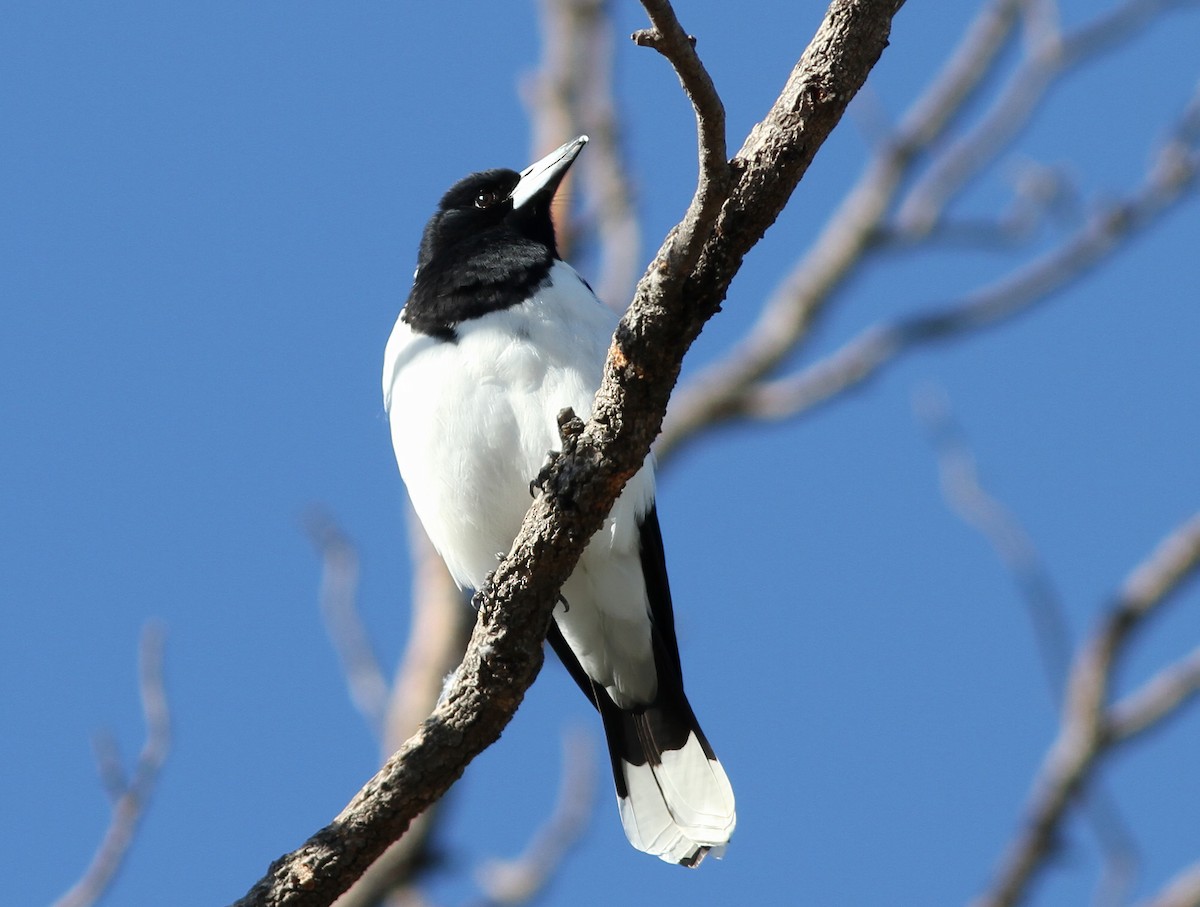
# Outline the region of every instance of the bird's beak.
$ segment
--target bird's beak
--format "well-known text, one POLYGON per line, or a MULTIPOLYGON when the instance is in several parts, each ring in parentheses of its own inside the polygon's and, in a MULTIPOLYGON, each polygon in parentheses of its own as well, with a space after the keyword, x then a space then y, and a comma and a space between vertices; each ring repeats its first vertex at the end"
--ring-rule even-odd
POLYGON ((511 195, 513 210, 518 210, 536 198, 549 198, 553 196, 565 174, 588 140, 588 136, 582 135, 563 145, 521 172, 519 181, 511 195))

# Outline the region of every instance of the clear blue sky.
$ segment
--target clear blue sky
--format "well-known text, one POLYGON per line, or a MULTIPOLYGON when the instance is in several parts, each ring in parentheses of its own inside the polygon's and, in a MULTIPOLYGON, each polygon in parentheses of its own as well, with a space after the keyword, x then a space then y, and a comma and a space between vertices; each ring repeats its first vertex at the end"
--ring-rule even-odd
MULTIPOLYGON (((363 608, 381 657, 394 664, 408 623, 404 493, 393 462, 377 379, 385 340, 406 293, 421 228, 443 188, 470 170, 527 163, 528 125, 515 87, 540 54, 532 4, 124 3, 85 4, 8 4, 0 37, 0 300, 0 595, 6 627, 0 643, 0 866, 7 904, 47 904, 82 871, 109 817, 88 742, 95 729, 111 727, 129 755, 141 744, 134 655, 140 627, 153 616, 168 626, 167 677, 177 732, 174 751, 136 846, 108 904, 219 905, 242 895, 270 862, 333 817, 375 768, 375 745, 350 706, 315 604, 318 566, 298 523, 312 501, 328 504, 362 548, 363 608)), ((993 488, 1022 517, 1052 570, 1079 635, 1131 565, 1200 502, 1200 204, 1194 199, 1050 306, 989 334, 912 358, 851 399, 795 424, 722 433, 678 460, 663 477, 659 500, 690 693, 739 795, 739 830, 726 860, 690 874, 633 852, 624 842, 606 778, 588 837, 552 885, 549 904, 960 904, 987 880, 1055 725, 1022 604, 992 552, 941 503, 934 459, 911 414, 912 389, 929 380, 947 388, 993 488)), ((1142 173, 1155 140, 1197 84, 1200 13, 1190 9, 1069 79, 1026 135, 1022 155, 1069 167, 1092 199, 1118 195, 1142 173)), ((510 728, 456 789, 444 843, 450 869, 462 874, 483 857, 515 855, 554 797, 561 728, 598 723, 563 671, 549 666, 510 728)), ((1195 710, 1124 755, 1105 779, 1146 854, 1141 893, 1200 856, 1200 714, 1195 710)), ((725 98, 734 147, 768 106, 821 16, 820 2, 680 5, 725 98)), ((617 66, 648 257, 687 203, 695 170, 690 112, 667 65, 650 51, 620 43, 617 66)), ((866 139, 849 118, 821 156, 686 364, 689 371, 726 349, 821 223, 864 159, 866 139)), ((827 351, 868 323, 937 302, 1014 266, 1013 255, 962 253, 880 264, 847 289, 814 348, 827 351)), ((967 4, 911 3, 898 17, 891 47, 870 83, 878 108, 898 112, 963 27, 967 4)), ((1126 687, 1200 640, 1200 591, 1194 588, 1141 638, 1121 677, 1126 687)), ((1062 859, 1035 903, 1083 903, 1095 877, 1098 853, 1086 827, 1072 820, 1062 859)), ((1003 168, 960 209, 985 213, 1004 198, 1003 168)), ((622 4, 620 32, 642 25, 637 6, 622 4)), ((441 883, 442 904, 463 903, 466 886, 441 883)), ((1091 4, 1066 3, 1069 22, 1091 4)))

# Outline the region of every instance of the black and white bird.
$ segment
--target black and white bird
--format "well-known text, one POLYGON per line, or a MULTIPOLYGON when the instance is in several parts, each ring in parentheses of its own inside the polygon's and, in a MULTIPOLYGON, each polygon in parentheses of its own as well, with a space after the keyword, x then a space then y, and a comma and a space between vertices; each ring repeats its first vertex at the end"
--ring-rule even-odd
MULTIPOLYGON (((570 406, 581 419, 589 415, 617 320, 573 269, 559 258, 550 208, 557 187, 588 139, 581 135, 519 173, 501 168, 471 174, 454 185, 442 198, 423 235, 412 289, 387 343, 382 383, 397 463, 420 521, 459 587, 478 589, 510 548, 531 502, 530 487, 552 450, 561 449, 556 414, 570 406)), ((591 540, 564 588, 547 640, 602 717, 610 752, 622 824, 632 846, 669 862, 695 867, 709 851, 719 856, 736 827, 733 791, 685 696, 661 537, 655 509, 653 460, 649 457, 618 499, 602 529, 591 540)))

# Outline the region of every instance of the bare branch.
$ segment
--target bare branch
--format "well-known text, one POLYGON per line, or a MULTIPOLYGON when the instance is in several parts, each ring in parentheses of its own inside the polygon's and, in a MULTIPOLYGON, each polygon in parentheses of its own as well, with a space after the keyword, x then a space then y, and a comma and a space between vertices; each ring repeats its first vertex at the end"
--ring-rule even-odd
POLYGON ((1173 879, 1165 888, 1152 898, 1141 903, 1138 907, 1200 907, 1200 861, 1189 867, 1173 879))
POLYGON ((893 224, 881 226, 875 237, 875 248, 881 252, 906 251, 918 246, 924 249, 949 246, 998 251, 1011 250, 1029 242, 1043 225, 1053 220, 1066 224, 1078 221, 1083 207, 1080 189, 1062 168, 1048 166, 1032 161, 1026 161, 1012 167, 1013 198, 1007 209, 992 217, 940 217, 922 233, 906 232, 893 224))
MULTIPOLYGON (((702 169, 697 192, 684 220, 671 232, 639 286, 635 300, 617 330, 591 420, 583 428, 575 419, 562 419, 563 453, 555 457, 511 551, 478 595, 479 619, 462 666, 434 713, 332 823, 291 854, 277 860, 239 905, 327 905, 460 776, 467 762, 497 738, 541 667, 543 642, 558 591, 627 480, 641 466, 659 427, 685 351, 721 302, 744 257, 778 215, 815 154, 885 48, 899 0, 833 0, 823 22, 766 118, 756 127, 730 166, 707 167, 716 149, 702 137, 702 169)), ((668 39, 674 31, 655 2, 654 27, 668 39)))
POLYGON ((586 733, 575 731, 564 734, 562 741, 561 781, 553 813, 533 837, 522 856, 512 860, 491 860, 480 867, 476 874, 482 889, 486 892, 490 903, 500 905, 516 905, 528 903, 541 893, 570 850, 577 844, 593 812, 597 770, 594 757, 594 745, 586 733))
MULTIPOLYGON (((472 614, 410 507, 408 524, 413 572, 410 625, 407 642, 391 687, 381 736, 381 761, 386 761, 419 726, 436 705, 445 680, 462 658, 470 633, 472 614)), ((439 819, 441 803, 435 803, 414 819, 402 837, 392 844, 335 903, 336 907, 375 907, 385 900, 390 904, 415 904, 421 900, 415 886, 423 870, 431 866, 430 841, 439 819)))
POLYGON ((408 640, 395 676, 382 752, 385 757, 396 751, 428 715, 440 697, 445 680, 459 663, 469 637, 474 617, 462 592, 455 584, 442 559, 429 541, 414 511, 409 507, 408 528, 413 566, 412 619, 408 640))
POLYGON ((1120 594, 1121 607, 1134 618, 1140 618, 1159 604, 1170 592, 1174 591, 1197 566, 1200 556, 1200 514, 1165 540, 1148 560, 1139 565, 1128 577, 1120 594))
MULTIPOLYGON (((678 21, 668 0, 641 0, 654 28, 635 32, 631 37, 636 44, 654 48, 671 63, 694 110, 697 126, 699 173, 696 191, 688 214, 676 229, 678 233, 675 244, 669 239, 662 249, 672 245, 681 250, 694 245, 695 255, 699 254, 699 239, 716 214, 716 209, 726 197, 730 177, 726 148, 724 107, 713 83, 695 50, 695 39, 687 34, 678 21)), ((692 263, 686 257, 670 263, 681 278, 692 263)))
MULTIPOLYGON (((598 297, 616 311, 623 311, 632 294, 640 266, 640 227, 635 214, 627 164, 621 152, 612 74, 613 28, 607 0, 540 0, 543 58, 539 70, 523 92, 533 125, 533 146, 540 152, 558 145, 566 136, 587 132, 590 138, 588 152, 577 164, 589 211, 594 211, 594 222, 600 250, 599 279, 593 282, 598 297)), ((560 232, 571 238, 576 231, 565 224, 560 232)))
POLYGON ((376 739, 382 738, 388 697, 388 684, 371 645, 357 608, 358 558, 355 546, 328 512, 320 508, 313 508, 305 517, 304 524, 310 539, 321 558, 322 567, 319 600, 327 631, 337 653, 353 703, 365 720, 376 739))
POLYGON ((1200 647, 1184 658, 1162 670, 1138 689, 1126 696, 1112 707, 1108 733, 1114 743, 1123 741, 1161 723, 1169 715, 1177 712, 1192 698, 1200 694, 1200 647))
POLYGON ((931 343, 957 338, 1002 323, 1051 298, 1053 293, 1107 259, 1141 231, 1159 219, 1195 187, 1200 167, 1200 153, 1175 140, 1164 147, 1145 183, 1132 195, 1099 211, 1056 248, 996 282, 941 308, 906 317, 891 324, 871 326, 829 355, 790 377, 741 387, 740 393, 725 400, 720 418, 727 421, 736 418, 778 420, 803 413, 857 387, 903 355, 931 343))
POLYGON ((103 729, 94 735, 92 743, 98 774, 105 792, 114 803, 120 799, 128 788, 128 778, 118 743, 110 731, 103 729))
MULTIPOLYGON (((1027 115, 1044 96, 1049 80, 1132 35, 1162 12, 1187 0, 1131 0, 1065 37, 1058 33, 1056 15, 1050 6, 1028 0, 995 1, 984 8, 959 43, 949 61, 904 117, 894 139, 876 153, 808 252, 769 299, 751 332, 721 361, 703 371, 676 396, 656 449, 661 462, 708 428, 746 415, 776 418, 802 411, 874 373, 877 358, 890 359, 895 336, 872 328, 849 348, 795 381, 767 388, 751 403, 756 386, 794 354, 836 292, 881 245, 883 238, 894 245, 899 228, 908 243, 932 233, 952 192, 1003 148, 996 134, 1027 115), (937 161, 963 160, 959 165, 933 164, 954 174, 919 182, 901 208, 911 211, 899 219, 899 227, 885 227, 885 218, 920 159, 962 111, 965 104, 999 68, 1001 51, 1008 45, 1019 13, 1024 12, 1028 45, 1033 48, 992 107, 963 141, 950 147, 937 161), (948 187, 944 199, 936 204, 920 202, 923 185, 948 187), (918 218, 910 212, 919 207, 925 212, 918 218), (793 396, 787 386, 798 386, 793 396)), ((995 229, 987 231, 989 240, 998 236, 995 229)))
POLYGON ((721 362, 703 372, 677 394, 655 451, 662 461, 703 427, 725 420, 747 388, 777 367, 800 341, 831 296, 865 254, 894 197, 917 156, 944 131, 991 70, 1011 34, 1021 0, 994 0, 977 15, 946 65, 922 95, 911 106, 892 140, 877 152, 807 254, 768 301, 749 335, 721 362))
POLYGON ((1071 649, 1069 633, 1061 602, 1054 583, 1033 542, 1013 514, 980 484, 975 458, 941 388, 929 387, 914 400, 916 412, 935 450, 944 499, 954 512, 983 536, 1008 570, 1024 601, 1032 624, 1052 700, 1060 701, 1066 681, 1071 649))
MULTIPOLYGON (((1027 608, 1045 673, 1052 702, 1059 703, 1063 699, 1071 648, 1065 613, 1055 585, 1034 544, 1015 516, 980 484, 973 453, 952 412, 944 391, 932 388, 915 398, 916 412, 927 431, 936 452, 944 497, 951 508, 967 523, 983 535, 1009 571, 1027 608)), ((1131 834, 1112 797, 1098 785, 1090 794, 1085 805, 1086 813, 1104 855, 1103 904, 1124 904, 1137 869, 1137 851, 1131 834)))
MULTIPOLYGON (((131 775, 120 791, 110 790, 110 795, 115 794, 111 821, 85 873, 75 885, 54 903, 54 907, 88 907, 106 893, 125 859, 157 783, 160 772, 169 752, 171 741, 170 713, 163 680, 163 655, 165 636, 163 627, 150 623, 143 630, 139 646, 139 686, 146 737, 131 775)), ((109 788, 116 782, 116 773, 101 765, 109 788)))
POLYGON ((1042 5, 1033 3, 1033 25, 1025 56, 993 103, 972 129, 943 152, 917 181, 898 208, 895 230, 908 235, 926 235, 941 217, 946 207, 971 178, 996 159, 1018 136, 1056 81, 1069 71, 1104 52, 1125 43, 1165 11, 1186 4, 1192 0, 1128 0, 1063 37, 1057 30, 1057 23, 1037 14, 1042 5))
POLYGON ((1043 866, 1067 809, 1085 789, 1103 755, 1116 743, 1105 707, 1115 666, 1133 631, 1200 567, 1200 512, 1169 535, 1148 558, 1129 575, 1113 608, 1077 657, 1072 670, 1059 735, 1048 752, 1031 792, 1026 821, 1004 859, 994 887, 975 902, 975 907, 1010 907, 1021 900, 1035 872, 1043 866))

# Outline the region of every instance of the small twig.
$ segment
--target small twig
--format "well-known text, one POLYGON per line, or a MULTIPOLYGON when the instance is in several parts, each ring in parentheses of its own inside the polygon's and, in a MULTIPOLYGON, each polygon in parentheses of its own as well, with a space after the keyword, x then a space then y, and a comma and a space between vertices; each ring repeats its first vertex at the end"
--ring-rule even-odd
MULTIPOLYGON (((975 907, 1010 907, 1020 902, 1035 873, 1044 866, 1067 809, 1085 789, 1101 759, 1118 741, 1110 732, 1107 700, 1116 665, 1134 631, 1151 615, 1200 567, 1200 512, 1172 532, 1128 577, 1113 607, 1077 657, 1072 668, 1059 735, 1047 753, 1030 795, 1026 821, 1007 852, 993 887, 975 902, 975 907)), ((1161 712, 1160 721, 1171 712, 1161 712)), ((1121 742, 1135 738, 1126 735, 1121 742)), ((1150 724, 1138 729, 1143 733, 1150 724)))
POLYGON ((322 570, 319 599, 328 634, 338 655, 353 703, 365 720, 376 739, 382 739, 388 696, 388 684, 371 644, 357 607, 358 558, 356 548, 329 513, 320 508, 313 508, 303 521, 310 539, 321 558, 322 570))
POLYGON ((907 252, 918 246, 924 249, 939 247, 963 247, 987 251, 1008 251, 1030 242, 1044 225, 1053 220, 1066 225, 1078 219, 1081 206, 1079 189, 1067 175, 1059 169, 1029 162, 1017 167, 1012 179, 1014 197, 1007 209, 994 217, 942 217, 920 234, 905 231, 892 224, 881 226, 875 236, 875 249, 880 252, 907 252))
POLYGON ((914 399, 914 409, 936 453, 943 496, 950 507, 961 519, 981 534, 1008 570, 1025 604, 1033 629, 1052 701, 1058 704, 1063 694, 1071 652, 1070 636, 1061 602, 1054 583, 1033 542, 1013 514, 980 484, 975 458, 962 430, 954 417, 944 390, 933 386, 924 388, 914 399))
POLYGON ((92 744, 98 773, 103 787, 110 800, 115 804, 127 791, 129 784, 128 776, 123 761, 118 743, 114 735, 108 729, 102 729, 93 736, 92 744))
POLYGON ((577 730, 564 734, 562 741, 561 781, 553 812, 531 839, 523 854, 512 860, 490 860, 478 868, 476 876, 490 904, 510 906, 529 903, 542 891, 582 836, 593 813, 597 771, 594 755, 594 744, 586 733, 577 730))
MULTIPOLYGON (((730 173, 726 147, 724 106, 708 73, 696 52, 695 41, 681 26, 668 0, 642 0, 642 4, 653 25, 653 29, 636 31, 631 37, 636 44, 653 48, 671 63, 692 106, 696 117, 699 170, 696 189, 688 214, 674 232, 675 241, 663 245, 671 253, 665 260, 661 252, 658 261, 666 261, 682 275, 691 268, 708 228, 715 218, 718 208, 728 195, 730 173), (677 260, 673 260, 678 251, 693 248, 695 253, 690 259, 686 253, 677 260)), ((647 274, 654 274, 655 264, 647 274)))
MULTIPOLYGON (((1046 677, 1052 703, 1061 703, 1064 694, 1071 651, 1070 637, 1061 600, 1048 570, 1030 537, 1010 510, 986 490, 980 482, 973 453, 952 412, 946 394, 939 388, 929 388, 914 399, 916 412, 936 452, 944 499, 962 520, 982 534, 1008 570, 1026 605, 1046 677)), ((1102 850, 1105 864, 1100 904, 1124 904, 1138 867, 1137 851, 1133 838, 1112 797, 1099 785, 1092 790, 1085 805, 1086 814, 1102 850)))
POLYGON ((1130 574, 1122 588, 1119 599, 1124 610, 1136 619, 1161 603, 1162 599, 1176 588, 1197 565, 1197 561, 1200 557, 1200 516, 1197 516, 1166 538, 1149 559, 1144 562, 1130 574))
MULTIPOLYGON (((54 907, 86 907, 93 904, 107 891, 125 859, 147 808, 171 745, 170 711, 163 681, 163 656, 165 633, 161 625, 149 624, 143 629, 139 647, 139 686, 146 736, 133 771, 123 789, 115 794, 111 821, 86 871, 76 884, 55 902, 54 907)), ((115 775, 111 768, 100 765, 108 787, 115 783, 115 775)))
POLYGON ((1163 669, 1140 687, 1120 700, 1112 707, 1106 734, 1115 744, 1143 732, 1152 726, 1160 724, 1167 716, 1178 711, 1192 698, 1200 694, 1200 647, 1181 660, 1163 669))

